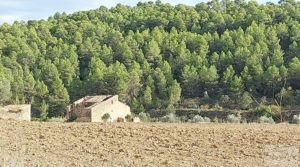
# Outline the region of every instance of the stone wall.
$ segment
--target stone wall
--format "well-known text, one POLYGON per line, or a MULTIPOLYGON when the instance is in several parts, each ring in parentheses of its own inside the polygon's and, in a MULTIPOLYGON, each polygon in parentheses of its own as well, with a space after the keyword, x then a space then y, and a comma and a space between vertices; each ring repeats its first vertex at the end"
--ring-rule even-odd
POLYGON ((79 122, 91 122, 91 110, 89 109, 82 109, 78 116, 77 117, 76 121, 79 122))
POLYGON ((67 113, 66 115, 67 119, 71 119, 72 117, 76 118, 79 117, 80 113, 81 115, 81 111, 85 108, 85 103, 86 99, 90 98, 88 96, 83 98, 82 98, 76 101, 69 106, 67 108, 67 113))
POLYGON ((0 110, 0 118, 3 119, 9 119, 18 120, 27 121, 31 121, 31 105, 7 105, 9 106, 1 107, 0 110))

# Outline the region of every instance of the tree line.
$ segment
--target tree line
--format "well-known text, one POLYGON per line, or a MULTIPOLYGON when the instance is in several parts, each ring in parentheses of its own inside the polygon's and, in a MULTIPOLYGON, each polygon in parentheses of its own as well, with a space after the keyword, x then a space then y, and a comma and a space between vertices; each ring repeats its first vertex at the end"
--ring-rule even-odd
POLYGON ((71 102, 85 95, 112 94, 119 94, 124 101, 129 104, 135 113, 146 112, 152 109, 162 109, 171 108, 178 105, 187 99, 199 99, 201 104, 219 104, 225 106, 229 103, 241 107, 253 98, 267 98, 274 99, 283 98, 283 105, 297 105, 300 101, 300 23, 300 3, 292 0, 283 0, 276 4, 269 2, 265 4, 259 4, 254 1, 232 0, 213 0, 206 3, 202 2, 194 6, 165 4, 159 1, 154 2, 138 3, 135 7, 125 6, 120 4, 110 9, 102 6, 94 10, 77 12, 72 14, 57 13, 46 20, 35 20, 16 22, 10 25, 5 23, 0 26, 0 104, 8 104, 32 103, 34 110, 39 112, 42 118, 58 116, 63 116, 65 107, 71 102))

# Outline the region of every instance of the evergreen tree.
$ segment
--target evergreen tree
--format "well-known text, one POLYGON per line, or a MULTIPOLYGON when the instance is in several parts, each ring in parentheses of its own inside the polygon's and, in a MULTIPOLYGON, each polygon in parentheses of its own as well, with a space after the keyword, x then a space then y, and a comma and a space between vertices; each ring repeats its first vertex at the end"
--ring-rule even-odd
POLYGON ((24 88, 25 98, 27 103, 31 103, 33 102, 33 98, 35 95, 36 94, 35 89, 35 84, 36 82, 33 76, 32 72, 30 72, 28 68, 25 68, 24 73, 24 88))
POLYGON ((147 85, 144 91, 143 97, 143 101, 146 107, 147 105, 149 108, 152 102, 152 91, 150 87, 148 86, 147 85))
POLYGON ((169 99, 169 106, 173 106, 174 105, 180 100, 181 96, 181 88, 179 83, 175 80, 174 80, 170 86, 168 91, 169 99))
POLYGON ((0 104, 4 104, 4 103, 8 102, 12 94, 11 89, 10 83, 9 80, 8 80, 2 76, 0 78, 0 104))

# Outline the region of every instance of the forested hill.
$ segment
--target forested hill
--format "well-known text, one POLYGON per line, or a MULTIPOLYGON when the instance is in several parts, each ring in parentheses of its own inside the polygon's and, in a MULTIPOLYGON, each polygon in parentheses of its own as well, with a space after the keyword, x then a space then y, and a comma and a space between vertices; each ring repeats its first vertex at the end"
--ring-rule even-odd
POLYGON ((187 99, 200 99, 200 103, 220 104, 225 106, 229 104, 246 107, 251 104, 252 97, 258 99, 264 97, 277 99, 281 93, 285 105, 295 104, 300 101, 300 65, 300 3, 290 0, 283 0, 279 4, 269 3, 262 5, 256 2, 234 1, 225 0, 220 2, 214 0, 207 3, 200 3, 194 6, 164 4, 159 1, 155 2, 139 3, 133 7, 118 5, 110 9, 103 7, 93 10, 74 13, 69 15, 57 13, 46 21, 15 22, 11 25, 3 24, 0 28, 0 54, 1 58, 0 67, 0 103, 4 104, 19 103, 32 103, 34 108, 41 112, 41 118, 64 115, 64 107, 72 101, 85 95, 106 94, 119 94, 131 107, 134 112, 140 112, 171 107, 187 99))

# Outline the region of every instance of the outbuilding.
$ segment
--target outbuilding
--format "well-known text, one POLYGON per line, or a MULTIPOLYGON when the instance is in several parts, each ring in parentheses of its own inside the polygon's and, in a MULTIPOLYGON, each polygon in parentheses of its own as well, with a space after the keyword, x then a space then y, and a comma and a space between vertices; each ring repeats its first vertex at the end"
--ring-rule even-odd
POLYGON ((111 120, 114 122, 121 118, 122 118, 124 121, 126 116, 131 114, 129 106, 119 101, 118 95, 113 96, 109 95, 103 95, 99 96, 87 96, 76 101, 67 108, 67 118, 75 120, 77 122, 103 122, 104 118, 104 115, 109 116, 109 120, 111 120))

